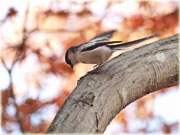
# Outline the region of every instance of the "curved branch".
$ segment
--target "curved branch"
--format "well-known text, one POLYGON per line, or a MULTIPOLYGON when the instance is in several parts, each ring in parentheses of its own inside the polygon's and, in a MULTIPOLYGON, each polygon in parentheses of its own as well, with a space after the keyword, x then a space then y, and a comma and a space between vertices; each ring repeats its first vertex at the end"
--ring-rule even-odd
POLYGON ((170 87, 178 84, 178 35, 176 35, 171 37, 157 41, 129 52, 124 53, 108 62, 104 65, 89 73, 78 81, 78 85, 72 93, 65 102, 61 109, 60 109, 51 125, 47 131, 47 133, 101 133, 105 130, 107 126, 116 115, 124 108, 129 104, 134 101, 150 93, 160 89, 170 87))

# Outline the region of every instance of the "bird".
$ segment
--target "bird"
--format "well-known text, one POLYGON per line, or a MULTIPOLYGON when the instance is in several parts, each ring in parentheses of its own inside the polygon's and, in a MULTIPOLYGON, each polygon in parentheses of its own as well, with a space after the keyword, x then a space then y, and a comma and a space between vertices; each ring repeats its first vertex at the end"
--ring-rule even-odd
POLYGON ((101 34, 98 35, 87 42, 81 44, 76 46, 69 47, 65 54, 65 60, 68 65, 72 68, 77 64, 79 63, 90 64, 95 64, 99 66, 105 63, 111 56, 115 51, 121 50, 125 50, 125 48, 129 47, 147 40, 153 38, 157 36, 159 36, 160 35, 156 33, 156 34, 143 38, 136 40, 124 43, 120 43, 123 41, 109 41, 109 40, 113 35, 116 31, 117 30, 110 30, 112 31, 105 32, 101 34))

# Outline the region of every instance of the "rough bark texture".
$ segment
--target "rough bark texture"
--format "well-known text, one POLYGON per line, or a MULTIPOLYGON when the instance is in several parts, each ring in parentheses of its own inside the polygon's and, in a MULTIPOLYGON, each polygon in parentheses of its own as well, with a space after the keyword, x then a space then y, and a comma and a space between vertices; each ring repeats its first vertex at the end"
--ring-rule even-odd
POLYGON ((178 84, 178 35, 177 35, 161 40, 155 42, 128 52, 124 53, 108 62, 104 65, 89 73, 78 81, 78 85, 62 106, 48 130, 47 133, 103 133, 107 126, 116 115, 124 108, 129 104, 134 101, 150 93, 160 89, 170 87, 178 84))

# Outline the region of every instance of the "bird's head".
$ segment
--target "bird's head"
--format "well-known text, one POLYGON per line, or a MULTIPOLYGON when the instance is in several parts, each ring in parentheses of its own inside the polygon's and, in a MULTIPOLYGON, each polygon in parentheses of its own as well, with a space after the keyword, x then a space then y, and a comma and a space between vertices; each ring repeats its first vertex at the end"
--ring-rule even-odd
POLYGON ((68 65, 70 65, 70 66, 72 69, 74 65, 78 63, 76 59, 76 56, 77 48, 75 45, 74 47, 70 47, 66 52, 65 56, 65 60, 68 65))

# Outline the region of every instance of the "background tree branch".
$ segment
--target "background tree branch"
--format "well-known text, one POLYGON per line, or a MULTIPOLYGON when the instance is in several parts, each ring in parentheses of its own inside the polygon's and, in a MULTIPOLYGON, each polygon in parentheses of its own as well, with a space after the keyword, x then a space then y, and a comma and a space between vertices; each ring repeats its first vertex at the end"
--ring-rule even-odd
POLYGON ((154 92, 154 91, 173 86, 178 84, 178 35, 176 35, 171 37, 157 41, 155 42, 128 52, 124 53, 108 62, 104 65, 90 72, 85 76, 78 81, 78 85, 65 102, 57 114, 54 120, 51 125, 47 131, 47 133, 102 133, 106 128, 113 118, 124 108, 131 103, 147 94, 154 92))

